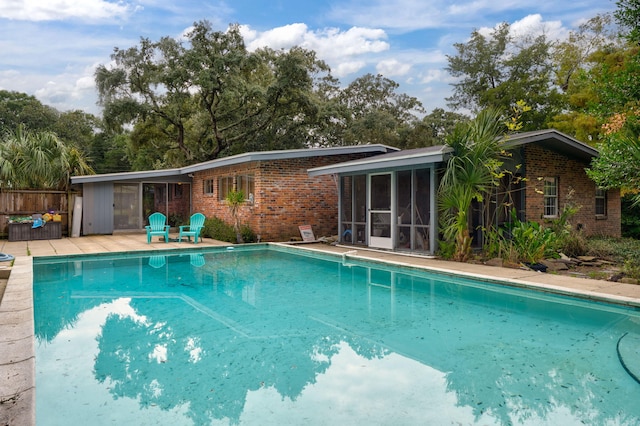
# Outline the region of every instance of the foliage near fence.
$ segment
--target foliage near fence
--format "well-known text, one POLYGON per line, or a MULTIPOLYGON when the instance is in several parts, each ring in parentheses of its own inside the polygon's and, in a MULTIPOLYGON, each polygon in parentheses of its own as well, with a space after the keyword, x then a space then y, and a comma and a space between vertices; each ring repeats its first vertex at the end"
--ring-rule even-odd
POLYGON ((29 216, 38 213, 43 214, 51 210, 54 211, 62 216, 62 235, 69 235, 70 207, 74 196, 79 194, 72 192, 48 190, 0 190, 0 237, 7 238, 8 232, 8 224, 11 217, 29 216))

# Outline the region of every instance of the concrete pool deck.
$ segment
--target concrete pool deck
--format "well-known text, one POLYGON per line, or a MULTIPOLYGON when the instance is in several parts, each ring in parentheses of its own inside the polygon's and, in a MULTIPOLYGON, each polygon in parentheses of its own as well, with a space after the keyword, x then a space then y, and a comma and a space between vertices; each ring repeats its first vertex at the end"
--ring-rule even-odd
MULTIPOLYGON (((0 252, 15 256, 13 266, 9 268, 10 262, 0 262, 0 280, 10 272, 5 291, 0 300, 0 425, 35 425, 35 349, 32 283, 32 265, 34 257, 121 252, 139 252, 152 250, 187 249, 230 245, 226 243, 205 238, 196 246, 190 243, 154 242, 147 244, 145 234, 118 234, 111 236, 91 236, 53 240, 10 242, 0 239, 0 252)), ((302 244, 299 248, 333 253, 356 259, 382 261, 400 265, 433 270, 450 274, 463 275, 483 280, 500 281, 517 286, 534 288, 549 292, 578 295, 583 298, 607 301, 624 305, 640 307, 640 285, 628 284, 534 272, 534 271, 443 261, 431 258, 350 247, 331 246, 323 244, 302 244)))

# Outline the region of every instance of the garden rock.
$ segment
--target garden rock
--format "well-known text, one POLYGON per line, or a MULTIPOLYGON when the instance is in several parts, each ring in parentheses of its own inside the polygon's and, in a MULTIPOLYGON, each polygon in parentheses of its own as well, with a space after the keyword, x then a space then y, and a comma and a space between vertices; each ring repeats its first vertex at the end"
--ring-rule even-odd
POLYGON ((502 267, 503 265, 503 259, 501 258, 494 258, 485 262, 485 265, 489 266, 493 266, 502 267))
POLYGON ((565 261, 553 259, 547 259, 540 262, 542 263, 547 267, 549 271, 558 271, 567 270, 570 268, 569 267, 565 261))

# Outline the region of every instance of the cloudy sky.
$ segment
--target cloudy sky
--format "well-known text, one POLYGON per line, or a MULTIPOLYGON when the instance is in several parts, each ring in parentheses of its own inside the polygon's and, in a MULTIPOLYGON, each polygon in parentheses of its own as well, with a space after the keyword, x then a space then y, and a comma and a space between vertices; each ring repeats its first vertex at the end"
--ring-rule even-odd
POLYGON ((450 78, 445 70, 446 56, 456 53, 452 44, 466 41, 474 29, 491 28, 501 22, 508 22, 517 31, 545 31, 550 37, 561 37, 581 23, 600 13, 615 10, 615 0, 530 0, 399 0, 180 0, 0 0, 0 89, 27 93, 35 96, 42 102, 62 111, 80 109, 96 114, 100 114, 93 77, 96 66, 109 63, 114 47, 123 49, 138 45, 141 36, 156 41, 165 36, 178 36, 196 21, 209 20, 217 30, 225 30, 231 22, 241 24, 249 49, 267 45, 274 48, 286 48, 297 45, 314 51, 330 65, 333 74, 345 85, 364 73, 379 73, 400 83, 400 91, 420 98, 428 112, 437 107, 446 108, 445 98, 450 95, 450 78))

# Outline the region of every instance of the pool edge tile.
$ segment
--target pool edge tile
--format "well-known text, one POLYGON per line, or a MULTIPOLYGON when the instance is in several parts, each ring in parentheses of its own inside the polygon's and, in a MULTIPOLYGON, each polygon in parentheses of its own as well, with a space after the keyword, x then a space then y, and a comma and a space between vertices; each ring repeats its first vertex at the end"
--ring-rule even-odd
POLYGON ((5 336, 0 342, 1 361, 7 361, 0 364, 1 380, 0 384, 0 424, 28 426, 35 425, 35 358, 34 335, 33 300, 32 288, 33 278, 32 272, 33 258, 28 256, 20 256, 15 259, 11 274, 8 279, 4 297, 0 302, 0 335, 5 336))

